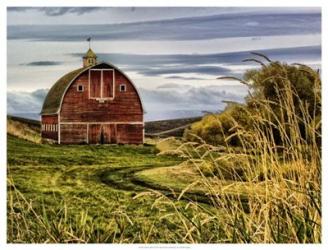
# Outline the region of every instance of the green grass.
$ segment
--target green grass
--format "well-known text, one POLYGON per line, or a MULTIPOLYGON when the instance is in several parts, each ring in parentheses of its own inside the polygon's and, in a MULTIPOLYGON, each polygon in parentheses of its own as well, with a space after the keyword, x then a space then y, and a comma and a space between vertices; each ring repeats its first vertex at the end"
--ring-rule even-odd
MULTIPOLYGON (((160 237, 154 238, 156 234, 151 237, 154 242, 167 242, 169 235, 166 231, 171 224, 163 225, 160 219, 161 213, 158 209, 152 208, 153 198, 147 196, 135 199, 136 194, 147 189, 140 187, 136 189, 127 177, 138 169, 151 168, 174 165, 181 161, 178 157, 156 156, 157 150, 152 146, 120 146, 116 145, 98 146, 81 145, 77 146, 65 146, 37 144, 8 135, 8 242, 45 242, 49 240, 53 242, 74 242, 78 241, 99 242, 127 242, 145 242, 146 232, 139 231, 142 223, 144 231, 148 224, 149 229, 157 224, 156 228, 160 228, 160 237), (65 230, 54 231, 53 226, 65 228, 65 230), (44 228, 52 228, 51 237, 44 228), (42 223, 38 223, 38 215, 42 215, 42 223), (18 220, 24 215, 25 221, 18 220), (71 231, 72 237, 67 233, 71 231), (122 170, 126 170, 123 176, 122 170), (130 184, 133 188, 127 188, 130 184), (90 234, 85 235, 86 231, 90 234)), ((158 229, 152 228, 152 234, 158 229)))
POLYGON ((183 191, 187 193, 192 193, 204 195, 208 192, 208 185, 211 185, 211 188, 217 193, 221 193, 233 195, 265 195, 265 189, 263 183, 254 183, 243 181, 236 181, 224 179, 220 180, 215 177, 209 177, 203 178, 197 169, 193 168, 191 164, 181 164, 181 165, 169 167, 163 167, 152 169, 146 169, 136 173, 134 178, 143 182, 155 189, 168 190, 172 190, 179 194, 183 191))
MULTIPOLYGON (((117 166, 126 167, 153 163, 160 162, 166 162, 172 158, 166 157, 156 157, 156 150, 153 146, 123 145, 70 145, 64 146, 60 145, 38 144, 16 138, 15 136, 8 135, 8 165, 56 165, 54 166, 62 165, 66 166, 79 165, 106 165, 110 167, 117 166)), ((177 158, 173 158, 173 162, 175 162, 177 158)))

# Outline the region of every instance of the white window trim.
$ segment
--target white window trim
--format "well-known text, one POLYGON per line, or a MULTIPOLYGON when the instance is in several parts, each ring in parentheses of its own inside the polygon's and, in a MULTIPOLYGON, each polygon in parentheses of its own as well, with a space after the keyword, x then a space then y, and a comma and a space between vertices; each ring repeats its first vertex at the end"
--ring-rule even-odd
POLYGON ((122 83, 124 84, 120 84, 119 87, 119 91, 122 92, 126 92, 126 84, 122 83), (121 87, 124 87, 124 90, 121 89, 121 87))
POLYGON ((94 99, 99 101, 108 100, 113 100, 115 97, 115 70, 113 69, 90 69, 89 72, 89 78, 88 82, 89 88, 89 99, 94 99), (103 71, 112 71, 113 73, 113 80, 112 97, 103 97, 103 71), (91 71, 101 71, 100 89, 100 97, 91 97, 91 71))
POLYGON ((77 92, 84 92, 84 85, 80 84, 78 84, 77 87, 77 92), (79 90, 80 85, 82 88, 82 90, 79 90))

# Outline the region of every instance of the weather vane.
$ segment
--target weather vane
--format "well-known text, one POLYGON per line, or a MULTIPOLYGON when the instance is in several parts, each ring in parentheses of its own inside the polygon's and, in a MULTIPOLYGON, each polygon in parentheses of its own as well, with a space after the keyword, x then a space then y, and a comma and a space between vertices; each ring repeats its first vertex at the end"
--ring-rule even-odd
POLYGON ((91 37, 88 37, 87 40, 89 43, 89 50, 91 47, 91 37))

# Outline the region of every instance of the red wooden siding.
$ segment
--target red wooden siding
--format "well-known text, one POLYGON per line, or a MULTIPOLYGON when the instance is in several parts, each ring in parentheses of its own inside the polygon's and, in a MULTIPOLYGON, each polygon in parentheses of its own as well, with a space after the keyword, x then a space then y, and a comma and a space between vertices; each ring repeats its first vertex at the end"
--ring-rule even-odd
POLYGON ((63 144, 78 144, 87 143, 87 125, 83 124, 61 124, 60 127, 60 135, 61 139, 60 143, 63 144))
POLYGON ((91 125, 90 123, 89 128, 89 132, 88 137, 89 143, 94 144, 98 144, 100 141, 100 131, 101 125, 99 124, 93 124, 91 125))
POLYGON ((120 143, 124 144, 127 143, 138 144, 143 143, 143 125, 141 124, 118 124, 117 127, 117 142, 120 143))
POLYGON ((81 144, 85 143, 96 144, 110 144, 114 143, 127 144, 139 144, 143 143, 143 125, 141 124, 82 124, 61 124, 61 143, 66 144, 81 144))
POLYGON ((41 120, 41 134, 42 138, 45 138, 54 140, 58 140, 58 116, 56 115, 42 115, 41 120))

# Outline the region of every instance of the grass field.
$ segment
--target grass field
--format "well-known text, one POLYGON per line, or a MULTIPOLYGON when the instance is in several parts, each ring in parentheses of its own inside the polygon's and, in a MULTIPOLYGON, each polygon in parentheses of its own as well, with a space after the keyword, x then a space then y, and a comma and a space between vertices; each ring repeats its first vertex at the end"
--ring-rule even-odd
POLYGON ((182 161, 175 157, 156 156, 156 149, 152 146, 62 146, 35 144, 8 134, 8 199, 8 242, 45 242, 49 240, 53 242, 73 242, 77 241, 100 242, 123 242, 126 238, 134 242, 145 242, 148 232, 139 232, 140 223, 149 223, 149 229, 155 226, 161 229, 162 236, 155 241, 164 240, 168 228, 158 219, 160 211, 151 208, 153 200, 149 198, 134 199, 137 193, 146 189, 141 186, 135 185, 127 177, 137 170, 174 165, 182 161), (51 223, 55 223, 59 232, 48 234, 45 228, 55 226, 51 223), (62 236, 61 227, 67 228, 62 236), (27 221, 20 221, 22 214, 27 221), (40 213, 42 217, 42 222, 38 221, 40 213), (72 236, 68 233, 71 226, 72 236), (90 235, 85 235, 85 231, 88 231, 90 235), (111 179, 109 185, 108 175, 111 179))
MULTIPOLYGON (((202 179, 197 171, 188 169, 186 165, 182 164, 183 159, 173 155, 158 155, 159 151, 154 145, 135 146, 131 145, 88 145, 62 146, 36 143, 8 134, 8 242, 58 242, 145 243, 157 243, 230 242, 229 238, 218 224, 202 222, 209 213, 215 218, 225 219, 224 211, 214 207, 206 192, 206 186, 199 181, 195 186, 194 182, 202 179), (194 232, 185 234, 196 222, 204 233, 194 232)), ((231 187, 231 182, 221 183, 230 187, 229 193, 233 193, 235 187, 231 187)))

